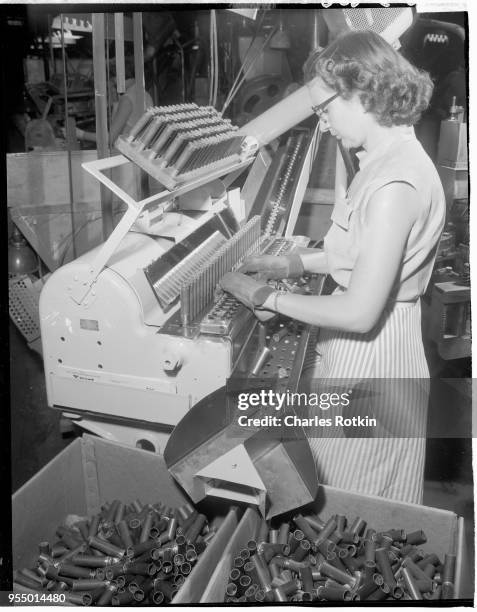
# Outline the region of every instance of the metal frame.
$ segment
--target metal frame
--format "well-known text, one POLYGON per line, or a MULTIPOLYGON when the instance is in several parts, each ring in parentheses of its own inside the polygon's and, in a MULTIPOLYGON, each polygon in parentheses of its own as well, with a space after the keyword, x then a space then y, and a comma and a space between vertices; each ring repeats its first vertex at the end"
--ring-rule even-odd
POLYGON ((206 175, 182 184, 172 191, 165 189, 158 193, 141 200, 136 200, 132 197, 103 172, 130 162, 124 155, 119 155, 111 157, 82 163, 82 167, 99 181, 103 187, 107 188, 124 202, 128 208, 126 212, 99 251, 86 275, 75 279, 75 284, 71 291, 71 296, 80 305, 91 289, 97 278, 125 236, 146 206, 153 203, 161 204, 169 201, 202 185, 231 172, 244 168, 252 162, 254 156, 228 167, 223 167, 213 170, 206 175))

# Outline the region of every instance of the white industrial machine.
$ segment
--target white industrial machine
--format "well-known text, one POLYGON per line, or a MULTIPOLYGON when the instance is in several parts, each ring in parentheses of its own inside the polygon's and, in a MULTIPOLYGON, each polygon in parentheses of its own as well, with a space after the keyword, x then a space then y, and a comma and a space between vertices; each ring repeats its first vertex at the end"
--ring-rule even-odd
MULTIPOLYGON (((106 243, 52 273, 40 297, 40 319, 48 402, 84 427, 104 437, 161 452, 172 429, 192 406, 223 385, 238 364, 248 363, 244 375, 257 373, 273 363, 286 376, 285 360, 270 360, 266 348, 258 346, 259 362, 243 358, 257 322, 253 314, 229 296, 216 292, 219 277, 238 266, 245 255, 256 252, 280 253, 296 248, 292 235, 318 143, 319 131, 296 129, 280 141, 267 172, 256 153, 263 146, 279 138, 309 116, 320 101, 314 79, 239 130, 220 117, 214 109, 188 104, 148 109, 127 137, 120 137, 116 145, 123 155, 83 164, 84 168, 127 204, 128 209, 106 243), (131 161, 155 178, 166 189, 137 202, 103 172, 131 161), (244 169, 254 161, 248 179, 260 185, 246 191, 254 194, 245 205, 246 219, 234 213, 231 194, 217 188, 217 179, 244 169)), ((393 28, 393 40, 409 26, 410 9, 396 9, 390 21, 400 23, 398 35, 393 28)), ((375 27, 385 36, 389 24, 369 22, 374 13, 364 8, 365 27, 375 27)))
MULTIPOLYGON (((126 155, 86 163, 82 166, 125 202, 129 209, 106 242, 56 271, 45 285, 40 298, 40 316, 48 402, 83 427, 104 437, 159 451, 166 442, 171 430, 194 404, 225 384, 255 323, 255 317, 230 296, 216 294, 217 282, 224 273, 237 267, 244 256, 259 252, 279 253, 294 248, 294 241, 280 236, 291 233, 307 182, 317 139, 307 130, 294 130, 278 148, 254 201, 249 203, 249 220, 238 221, 237 190, 227 192, 217 177, 245 168, 253 162, 258 143, 264 144, 264 133, 251 137, 233 127, 230 133, 236 153, 224 157, 224 138, 197 137, 198 132, 212 129, 200 117, 194 126, 194 113, 210 113, 210 109, 190 108, 193 104, 149 109, 127 139, 121 137, 117 145, 126 155), (138 202, 106 176, 104 171, 128 163, 131 158, 169 188, 138 202), (185 173, 164 160, 175 162, 190 142, 199 152, 199 163, 186 166, 185 173)), ((303 87, 306 101, 302 102, 304 117, 312 113, 309 89, 303 87)), ((272 138, 280 136, 271 117, 266 120, 274 126, 272 138)), ((282 133, 291 126, 282 122, 282 133)))

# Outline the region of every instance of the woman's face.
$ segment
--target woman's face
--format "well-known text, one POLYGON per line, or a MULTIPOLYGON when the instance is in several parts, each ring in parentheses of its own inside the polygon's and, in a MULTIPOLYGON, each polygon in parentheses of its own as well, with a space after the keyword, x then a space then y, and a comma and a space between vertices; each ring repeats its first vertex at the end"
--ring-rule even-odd
MULTIPOLYGON (((370 115, 366 113, 361 103, 357 94, 354 94, 348 101, 339 96, 334 99, 319 113, 321 128, 322 131, 329 132, 341 141, 346 148, 355 148, 363 146, 366 141, 367 132, 370 115)), ((325 100, 333 95, 333 91, 326 88, 320 92, 321 101, 325 100)))

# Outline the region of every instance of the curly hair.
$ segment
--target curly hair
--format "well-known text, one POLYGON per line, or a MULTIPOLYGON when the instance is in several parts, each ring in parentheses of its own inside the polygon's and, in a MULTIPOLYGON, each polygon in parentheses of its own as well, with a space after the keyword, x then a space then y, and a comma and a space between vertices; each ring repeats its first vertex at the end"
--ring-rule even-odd
POLYGON ((349 99, 356 92, 365 110, 373 114, 379 124, 383 126, 404 125, 413 125, 418 121, 423 111, 428 107, 433 88, 433 83, 427 72, 422 71, 413 66, 379 35, 372 31, 355 31, 340 36, 323 50, 312 53, 304 65, 305 81, 319 76, 327 86, 339 93, 345 99, 349 99))

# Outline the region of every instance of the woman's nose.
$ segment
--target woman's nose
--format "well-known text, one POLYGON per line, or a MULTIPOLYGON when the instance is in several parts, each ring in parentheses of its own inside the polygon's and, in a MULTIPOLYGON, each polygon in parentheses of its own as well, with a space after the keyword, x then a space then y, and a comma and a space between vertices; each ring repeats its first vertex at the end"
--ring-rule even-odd
POLYGON ((330 126, 327 118, 326 115, 322 115, 320 118, 320 130, 323 132, 327 132, 330 130, 330 126))

